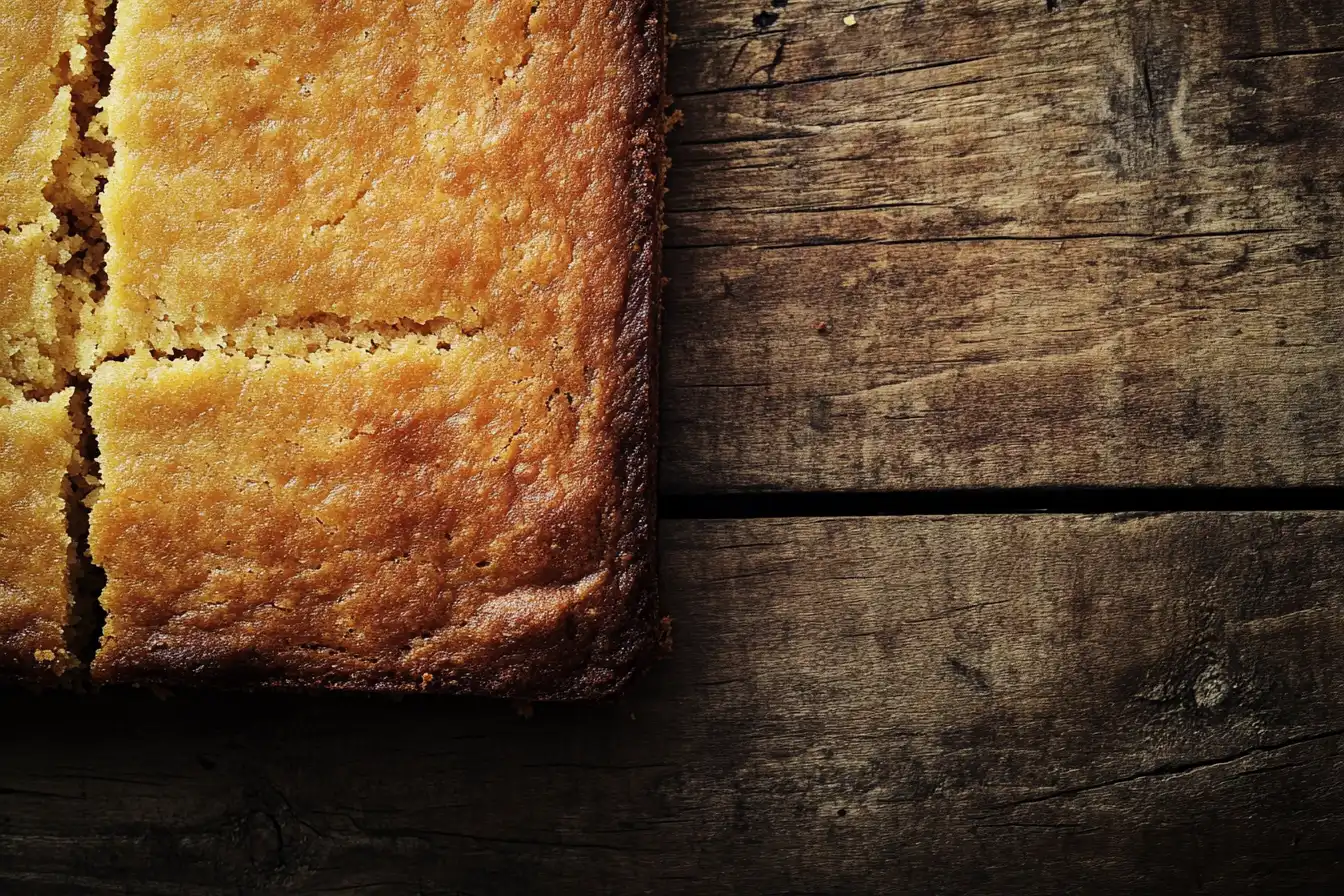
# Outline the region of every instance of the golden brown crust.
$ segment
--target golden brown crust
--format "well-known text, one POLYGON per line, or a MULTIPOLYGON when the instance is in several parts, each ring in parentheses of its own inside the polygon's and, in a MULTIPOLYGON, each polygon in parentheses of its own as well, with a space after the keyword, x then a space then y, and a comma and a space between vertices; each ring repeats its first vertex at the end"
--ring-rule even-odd
POLYGON ((616 360, 621 376, 613 426, 619 446, 615 480, 622 490, 617 503, 622 515, 611 536, 618 545, 619 562, 609 589, 608 607, 588 659, 577 674, 553 676, 543 697, 579 699, 617 693, 632 677, 651 663, 666 631, 659 624, 656 557, 658 406, 658 356, 661 292, 662 198, 666 160, 664 91, 666 60, 665 3, 659 0, 632 3, 640 48, 641 72, 635 98, 640 114, 633 136, 634 149, 630 182, 637 216, 634 225, 636 250, 624 307, 619 318, 616 360))
POLYGON ((563 396, 548 365, 530 360, 492 336, 480 335, 445 349, 413 339, 372 353, 344 347, 302 358, 255 359, 213 352, 198 360, 158 361, 144 356, 100 366, 93 383, 94 424, 102 440, 103 495, 94 506, 90 547, 109 577, 101 599, 108 613, 94 673, 101 680, 191 681, 193 677, 346 687, 440 688, 516 694, 534 676, 556 670, 566 651, 578 662, 594 628, 605 623, 622 545, 596 521, 616 520, 606 421, 611 406, 589 398, 563 396))
POLYGON ((94 423, 103 447, 105 495, 95 507, 90 547, 108 572, 108 626, 93 671, 98 681, 403 691, 434 690, 540 699, 588 699, 614 694, 653 659, 659 637, 654 555, 657 347, 665 51, 661 3, 615 4, 612 26, 629 35, 637 73, 621 97, 629 118, 627 196, 619 220, 628 233, 630 255, 622 304, 613 318, 598 318, 583 354, 603 367, 591 372, 593 392, 572 413, 546 399, 572 382, 565 372, 513 368, 543 363, 527 349, 517 356, 490 331, 467 337, 443 353, 434 332, 378 345, 371 354, 332 344, 303 359, 272 357, 268 363, 213 351, 197 360, 111 362, 100 366, 94 377, 94 423), (508 559, 477 574, 469 538, 439 552, 431 537, 433 530, 469 502, 466 481, 440 475, 414 505, 360 519, 383 529, 356 544, 306 543, 303 500, 286 490, 287 476, 311 476, 321 489, 358 481, 381 509, 396 503, 393 479, 417 474, 441 459, 475 451, 488 496, 517 488, 517 463, 549 464, 536 493, 481 507, 479 525, 508 559), (206 439, 217 432, 283 439, 311 422, 341 423, 360 392, 396 394, 419 428, 415 436, 394 433, 395 401, 370 426, 364 467, 344 458, 306 472, 270 457, 202 475, 181 489, 169 482, 158 495, 134 490, 164 480, 164 471, 204 469, 208 454, 165 451, 138 419, 156 418, 165 427, 195 425, 206 439), (257 523, 190 526, 190 511, 213 490, 223 499, 237 483, 268 477, 281 483, 253 503, 237 502, 257 523), (318 391, 307 419, 264 410, 320 381, 332 384, 329 404, 318 391), (242 552, 230 544, 210 570, 193 562, 208 553, 201 545, 226 530, 245 542, 242 552), (480 418, 475 439, 458 441, 453 432, 455 400, 480 418), (240 563, 288 536, 283 562, 240 563), (191 399, 196 382, 225 383, 225 398, 191 399), (148 515, 136 508, 146 500, 163 500, 172 511, 148 515), (421 394, 406 386, 407 377, 439 384, 421 394), (496 445, 479 434, 512 430, 514 436, 496 445), (254 414, 243 395, 246 388, 265 397, 254 414), (392 573, 380 552, 403 561, 404 569, 392 573), (346 604, 355 616, 342 620, 332 603, 346 604), (305 562, 327 577, 316 587, 305 562), (168 567, 185 581, 164 581, 168 567))

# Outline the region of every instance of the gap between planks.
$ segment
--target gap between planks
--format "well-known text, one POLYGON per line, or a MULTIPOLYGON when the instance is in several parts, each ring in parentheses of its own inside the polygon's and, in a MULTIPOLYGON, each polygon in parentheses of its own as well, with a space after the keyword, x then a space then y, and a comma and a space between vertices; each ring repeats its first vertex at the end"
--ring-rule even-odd
POLYGON ((1225 488, 1217 487, 1170 488, 1071 488, 1029 487, 1017 488, 847 492, 808 491, 731 493, 674 493, 661 495, 659 517, 671 520, 730 519, 1037 514, 1095 515, 1100 514, 1152 514, 1182 512, 1283 512, 1344 510, 1344 487, 1225 488))

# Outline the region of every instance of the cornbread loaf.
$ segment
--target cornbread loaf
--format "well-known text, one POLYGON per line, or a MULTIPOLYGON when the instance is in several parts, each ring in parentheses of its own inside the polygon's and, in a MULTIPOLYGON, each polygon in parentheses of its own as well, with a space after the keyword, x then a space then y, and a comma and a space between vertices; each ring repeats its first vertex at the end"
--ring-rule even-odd
POLYGON ((287 0, 120 0, 109 52, 114 74, 105 107, 116 156, 102 200, 109 287, 92 301, 78 336, 78 365, 92 377, 92 424, 99 444, 102 486, 91 514, 90 553, 108 576, 101 600, 108 616, 92 671, 98 681, 449 691, 542 698, 583 698, 612 694, 652 657, 659 632, 653 566, 656 344, 664 49, 661 3, 566 0, 338 4, 287 0))
POLYGON ((0 678, 49 679, 77 665, 64 636, 72 621, 71 542, 67 533, 66 507, 77 436, 69 411, 73 393, 65 388, 73 361, 77 320, 94 293, 87 233, 95 229, 94 207, 103 159, 87 152, 86 130, 97 94, 92 68, 93 43, 107 3, 81 0, 6 0, 0 7, 0 228, 0 678))

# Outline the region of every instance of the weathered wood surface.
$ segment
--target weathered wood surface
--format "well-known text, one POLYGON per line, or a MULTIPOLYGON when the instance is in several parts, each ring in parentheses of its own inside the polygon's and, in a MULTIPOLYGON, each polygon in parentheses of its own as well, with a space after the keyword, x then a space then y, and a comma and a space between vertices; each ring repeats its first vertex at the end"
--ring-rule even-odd
POLYGON ((1344 872, 1344 513, 1129 517, 1033 516, 676 522, 664 526, 663 569, 678 649, 621 705, 593 708, 541 706, 529 720, 503 705, 451 701, 198 695, 161 699, 115 691, 93 698, 0 696, 0 891, 17 893, 124 892, 174 894, 294 893, 1067 892, 1322 892, 1344 872))
POLYGON ((1285 485, 1344 484, 1344 9, 1341 0, 1121 2, 1117 0, 904 0, 860 5, 831 0, 673 0, 672 86, 686 123, 673 135, 664 380, 664 488, 683 493, 761 488, 831 490, 1054 485, 1285 485))

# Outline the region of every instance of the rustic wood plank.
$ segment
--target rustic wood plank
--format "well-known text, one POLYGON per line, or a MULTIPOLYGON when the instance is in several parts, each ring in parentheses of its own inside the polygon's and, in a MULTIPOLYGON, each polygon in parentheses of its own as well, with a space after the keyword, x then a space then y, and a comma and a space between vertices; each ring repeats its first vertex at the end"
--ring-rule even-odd
POLYGON ((1250 513, 1119 517, 1035 516, 678 522, 664 526, 663 570, 678 648, 624 704, 595 708, 540 706, 530 720, 501 705, 453 701, 198 695, 162 699, 118 691, 91 698, 0 697, 0 891, 165 893, 808 892, 1056 891, 1232 893, 1321 889, 1344 872, 1344 513, 1250 513))
POLYGON ((940 3, 900 0, 858 8, 827 0, 763 4, 722 1, 674 5, 673 88, 686 121, 674 139, 669 215, 664 392, 664 488, 679 493, 760 488, 827 490, 1063 485, 1336 485, 1344 483, 1344 348, 1344 1, 1266 5, 1243 0, 1088 3, 998 0, 940 3))

